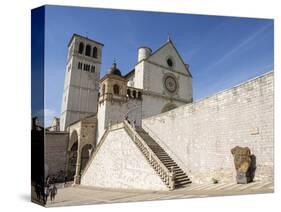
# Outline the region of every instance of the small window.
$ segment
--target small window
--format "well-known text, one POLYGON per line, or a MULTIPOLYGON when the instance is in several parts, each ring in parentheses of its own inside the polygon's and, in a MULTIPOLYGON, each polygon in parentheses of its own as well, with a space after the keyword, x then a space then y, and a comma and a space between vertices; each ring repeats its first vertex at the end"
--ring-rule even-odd
POLYGON ((91 72, 94 73, 95 71, 95 66, 91 66, 91 72))
POLYGON ((78 62, 78 69, 82 70, 82 66, 83 66, 82 62, 78 62))
POLYGON ((117 95, 119 95, 119 87, 116 83, 113 87, 113 93, 117 95))
POLYGON ((173 62, 171 58, 169 58, 168 60, 167 58, 167 63, 169 67, 173 67, 173 62))
POLYGON ((79 44, 79 51, 78 49, 79 54, 83 54, 84 49, 84 45, 81 41, 79 44))
POLYGON ((97 52, 98 54, 97 50, 98 51, 97 47, 93 47, 93 55, 92 53, 93 58, 97 58, 97 52))
POLYGON ((91 54, 91 47, 88 43, 88 45, 86 45, 86 50, 85 54, 86 56, 90 56, 91 54))

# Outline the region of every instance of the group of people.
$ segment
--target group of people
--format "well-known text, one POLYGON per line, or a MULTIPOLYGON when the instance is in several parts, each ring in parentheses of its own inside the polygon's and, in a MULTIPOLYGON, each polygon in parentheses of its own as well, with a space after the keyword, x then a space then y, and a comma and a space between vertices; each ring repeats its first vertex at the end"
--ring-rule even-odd
POLYGON ((34 187, 35 187, 35 191, 38 201, 43 201, 44 204, 46 204, 48 200, 49 195, 50 197, 51 202, 53 202, 57 193, 57 188, 55 182, 56 182, 56 178, 54 177, 47 176, 46 181, 43 183, 36 183, 34 187))

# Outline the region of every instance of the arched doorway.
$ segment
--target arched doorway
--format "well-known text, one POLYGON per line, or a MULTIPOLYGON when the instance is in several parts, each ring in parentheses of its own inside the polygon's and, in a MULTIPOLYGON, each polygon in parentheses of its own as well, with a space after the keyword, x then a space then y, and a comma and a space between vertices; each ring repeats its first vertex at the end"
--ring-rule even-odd
POLYGON ((87 164, 89 160, 93 149, 92 150, 92 146, 91 144, 87 144, 83 146, 81 153, 81 173, 82 173, 87 164))
POLYGON ((77 157, 78 149, 78 136, 76 131, 75 131, 71 134, 70 141, 70 145, 73 144, 68 152, 68 159, 67 176, 67 181, 72 181, 74 178, 76 170, 77 157))

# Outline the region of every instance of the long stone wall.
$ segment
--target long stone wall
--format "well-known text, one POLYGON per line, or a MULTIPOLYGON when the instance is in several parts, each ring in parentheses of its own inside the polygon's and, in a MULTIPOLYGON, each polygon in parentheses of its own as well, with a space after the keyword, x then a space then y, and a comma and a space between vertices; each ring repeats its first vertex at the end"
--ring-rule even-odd
POLYGON ((57 176, 59 181, 65 180, 64 179, 64 178, 66 170, 66 160, 68 140, 68 133, 58 132, 46 132, 45 137, 44 156, 45 154, 45 177, 49 175, 53 175, 57 176))
POLYGON ((212 178, 218 179, 220 181, 235 181, 235 171, 233 157, 230 151, 235 146, 249 147, 251 151, 256 157, 256 167, 255 180, 273 180, 274 164, 274 140, 273 133, 274 125, 274 102, 273 71, 227 90, 218 93, 210 97, 180 107, 171 111, 142 120, 143 128, 147 130, 151 135, 171 156, 186 172, 191 178, 193 182, 211 182, 212 178))
POLYGON ((90 163, 84 174, 82 175, 81 182, 82 185, 108 188, 113 188, 155 190, 168 190, 167 186, 162 181, 147 161, 144 156, 128 135, 123 128, 109 132, 93 159, 90 163))

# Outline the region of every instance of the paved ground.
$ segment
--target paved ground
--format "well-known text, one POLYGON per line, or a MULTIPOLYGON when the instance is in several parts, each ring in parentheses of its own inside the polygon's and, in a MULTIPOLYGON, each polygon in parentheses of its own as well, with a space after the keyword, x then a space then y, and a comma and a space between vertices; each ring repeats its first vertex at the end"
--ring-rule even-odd
POLYGON ((235 195, 244 194, 267 193, 273 193, 273 182, 255 182, 243 185, 234 183, 205 184, 195 184, 193 183, 184 188, 179 189, 171 191, 153 191, 133 190, 107 189, 91 187, 80 186, 61 188, 58 189, 58 193, 54 202, 51 203, 48 198, 47 207, 62 206, 79 205, 108 203, 127 202, 139 201, 160 200, 171 199, 192 198, 199 197, 216 196, 235 195))

